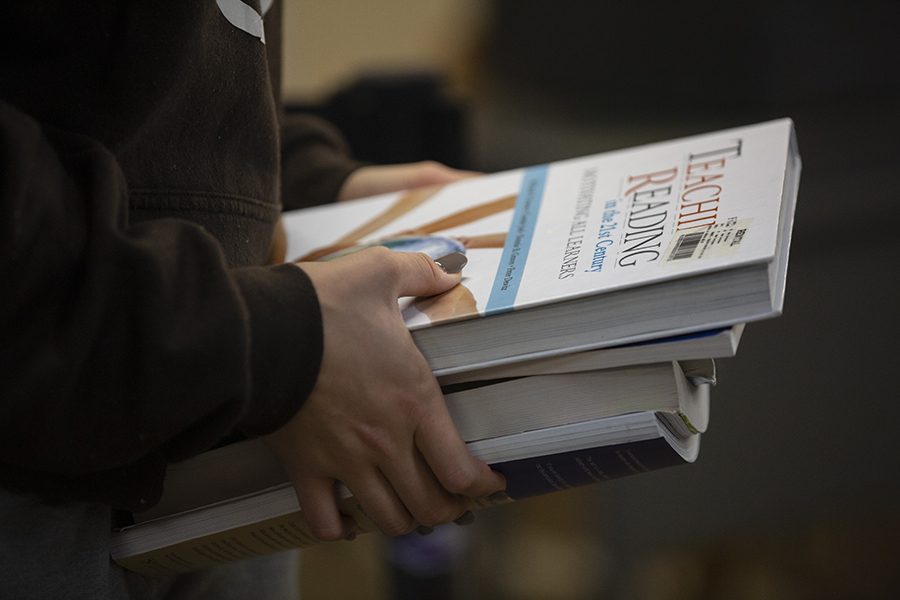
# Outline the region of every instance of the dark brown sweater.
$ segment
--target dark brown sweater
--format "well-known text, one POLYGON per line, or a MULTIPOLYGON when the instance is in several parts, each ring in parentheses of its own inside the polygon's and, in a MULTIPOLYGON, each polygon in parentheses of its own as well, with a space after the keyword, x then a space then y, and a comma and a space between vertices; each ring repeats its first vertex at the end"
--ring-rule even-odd
POLYGON ((8 5, 0 22, 0 485, 10 489, 137 510, 152 505, 161 493, 165 464, 205 450, 234 429, 255 435, 273 431, 296 413, 316 381, 322 348, 321 321, 315 292, 302 271, 294 266, 263 267, 281 209, 330 201, 356 164, 327 124, 305 119, 282 129, 277 98, 281 8, 276 4, 265 17, 267 43, 228 22, 216 1, 45 0, 8 5))

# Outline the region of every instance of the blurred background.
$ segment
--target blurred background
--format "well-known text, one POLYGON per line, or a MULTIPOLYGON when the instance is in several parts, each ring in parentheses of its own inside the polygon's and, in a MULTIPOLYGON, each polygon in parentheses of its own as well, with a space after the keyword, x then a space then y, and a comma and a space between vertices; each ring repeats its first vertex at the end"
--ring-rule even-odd
POLYGON ((900 326, 900 168, 900 2, 759 1, 753 3, 560 0, 286 0, 284 82, 289 108, 326 115, 343 129, 359 157, 383 163, 430 159, 481 171, 503 170, 787 116, 795 120, 803 165, 784 316, 747 327, 737 357, 720 363, 720 383, 713 391, 712 421, 697 463, 480 512, 474 526, 440 528, 431 537, 390 540, 374 535, 305 551, 300 565, 305 598, 690 599, 884 599, 900 597, 900 353, 897 343, 900 326))

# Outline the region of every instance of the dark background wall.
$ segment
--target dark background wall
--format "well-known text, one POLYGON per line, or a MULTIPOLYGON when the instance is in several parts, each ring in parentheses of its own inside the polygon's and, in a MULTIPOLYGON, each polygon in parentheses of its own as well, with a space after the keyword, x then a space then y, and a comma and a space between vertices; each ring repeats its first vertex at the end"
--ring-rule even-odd
POLYGON ((617 482, 595 492, 608 511, 605 528, 611 540, 609 595, 624 597, 713 597, 888 598, 900 595, 900 435, 900 391, 898 387, 900 295, 900 167, 900 3, 874 2, 622 2, 497 0, 487 56, 492 80, 481 115, 478 160, 489 169, 541 162, 567 156, 785 116, 795 119, 803 165, 784 316, 748 326, 737 357, 720 363, 721 383, 713 392, 712 422, 697 464, 617 482))
MULTIPOLYGON (((476 88, 464 103, 443 97, 439 80, 422 75, 367 79, 315 108, 341 124, 364 157, 379 162, 432 158, 477 170, 496 171, 787 116, 795 120, 803 166, 783 317, 748 326, 737 357, 720 363, 720 383, 713 391, 712 420, 697 464, 605 484, 581 493, 569 519, 602 543, 590 556, 596 563, 595 581, 575 595, 557 586, 557 597, 637 598, 900 598, 900 386, 900 310, 900 34, 900 2, 761 1, 750 3, 560 0, 494 0, 476 88)), ((469 597, 541 597, 539 592, 517 596, 497 583, 499 572, 479 575, 472 570, 462 577, 469 597)), ((488 541, 521 525, 508 510, 479 516, 488 541)))

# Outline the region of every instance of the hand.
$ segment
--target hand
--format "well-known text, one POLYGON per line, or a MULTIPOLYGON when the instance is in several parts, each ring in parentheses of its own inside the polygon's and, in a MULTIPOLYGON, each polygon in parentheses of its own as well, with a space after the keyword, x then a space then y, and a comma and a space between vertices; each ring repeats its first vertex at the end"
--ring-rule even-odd
POLYGON ((342 201, 402 190, 434 185, 444 184, 480 175, 478 173, 454 169, 433 161, 422 161, 422 162, 393 165, 379 165, 362 167, 353 172, 346 180, 338 194, 338 201, 342 201))
POLYGON ((295 417, 281 429, 263 438, 288 472, 314 535, 324 541, 344 538, 356 527, 350 518, 339 514, 334 495, 334 481, 340 481, 348 487, 373 523, 387 535, 405 534, 419 525, 430 527, 454 520, 474 505, 471 499, 486 497, 506 487, 503 477, 472 456, 453 425, 437 383, 422 354, 417 350, 401 317, 397 298, 442 293, 459 283, 459 275, 446 275, 427 255, 394 252, 383 248, 370 248, 330 262, 298 264, 307 272, 316 289, 321 307, 324 332, 324 352, 319 377, 312 393, 295 417))

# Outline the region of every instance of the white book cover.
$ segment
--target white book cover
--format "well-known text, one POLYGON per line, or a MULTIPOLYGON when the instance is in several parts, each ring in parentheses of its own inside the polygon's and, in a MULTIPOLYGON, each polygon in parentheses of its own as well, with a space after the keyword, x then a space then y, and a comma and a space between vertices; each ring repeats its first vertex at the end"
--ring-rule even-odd
MULTIPOLYGON (((782 120, 478 177, 440 187, 389 194, 362 200, 285 213, 289 260, 328 258, 364 244, 381 244, 401 250, 426 251, 435 258, 456 249, 469 256, 460 287, 433 299, 405 299, 402 303, 404 318, 412 331, 434 324, 508 312, 755 264, 768 265, 773 315, 780 312, 799 167, 791 119, 782 120)), ((733 323, 762 318, 757 313, 733 323)), ((716 322, 709 327, 733 324, 716 322)))

